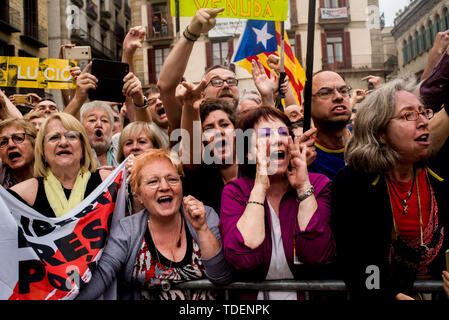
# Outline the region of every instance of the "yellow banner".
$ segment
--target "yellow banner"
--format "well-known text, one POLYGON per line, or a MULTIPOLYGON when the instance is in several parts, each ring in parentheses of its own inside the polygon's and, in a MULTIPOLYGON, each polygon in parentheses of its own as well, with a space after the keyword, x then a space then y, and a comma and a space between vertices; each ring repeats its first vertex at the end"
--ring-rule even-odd
POLYGON ((76 89, 76 82, 70 74, 69 69, 76 66, 77 62, 72 60, 60 59, 33 58, 27 57, 12 57, 0 56, 0 87, 19 87, 28 88, 51 89, 76 89))
MULTIPOLYGON (((287 21, 288 4, 288 0, 179 0, 179 6, 180 16, 185 17, 190 17, 194 16, 197 10, 201 8, 225 8, 224 12, 221 13, 216 17, 221 18, 233 18, 259 20, 282 21, 287 21)), ((170 0, 171 15, 175 18, 175 0, 170 0)))

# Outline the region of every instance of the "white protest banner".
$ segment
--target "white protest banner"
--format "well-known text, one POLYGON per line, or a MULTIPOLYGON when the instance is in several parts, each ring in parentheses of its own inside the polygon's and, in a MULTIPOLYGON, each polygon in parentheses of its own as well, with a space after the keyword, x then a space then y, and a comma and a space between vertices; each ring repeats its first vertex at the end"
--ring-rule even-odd
POLYGON ((89 281, 105 246, 106 239, 113 224, 125 214, 126 176, 125 161, 88 196, 77 206, 60 218, 48 218, 18 200, 0 185, 0 260, 2 264, 0 271, 0 299, 19 300, 29 299, 34 300, 43 300, 74 299, 83 285, 89 281))

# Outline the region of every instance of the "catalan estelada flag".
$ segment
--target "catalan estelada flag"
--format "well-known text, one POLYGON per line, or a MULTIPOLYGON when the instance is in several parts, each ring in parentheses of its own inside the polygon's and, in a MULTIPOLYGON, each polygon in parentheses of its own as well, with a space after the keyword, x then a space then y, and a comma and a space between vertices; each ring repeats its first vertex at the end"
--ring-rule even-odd
MULTIPOLYGON (((267 62, 268 56, 272 54, 279 55, 280 50, 281 32, 281 26, 280 22, 256 20, 248 20, 244 31, 240 37, 238 46, 232 59, 232 62, 245 69, 250 73, 252 68, 251 61, 258 58, 262 63, 267 74, 270 75, 270 69, 267 62)), ((284 65, 285 71, 289 78, 298 103, 301 104, 301 93, 306 80, 305 72, 294 55, 286 33, 284 30, 284 65)))

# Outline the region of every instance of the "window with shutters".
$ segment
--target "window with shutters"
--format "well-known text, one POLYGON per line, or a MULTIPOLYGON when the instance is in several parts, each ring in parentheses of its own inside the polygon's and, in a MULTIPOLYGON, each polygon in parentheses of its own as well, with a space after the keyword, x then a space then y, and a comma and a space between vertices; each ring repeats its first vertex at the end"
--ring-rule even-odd
POLYGON ((170 12, 170 1, 168 0, 163 2, 159 1, 153 1, 147 4, 148 37, 148 39, 155 40, 159 38, 173 37, 173 25, 172 18, 170 12))
POLYGON ((416 31, 415 30, 414 37, 414 43, 415 51, 415 55, 418 56, 421 54, 421 48, 419 38, 418 32, 416 31))
POLYGON ((226 61, 228 54, 228 42, 226 39, 225 41, 215 42, 211 42, 212 48, 212 65, 222 64, 226 64, 227 60, 226 61))
POLYGON ((234 52, 233 37, 228 37, 226 38, 211 38, 210 42, 206 42, 206 69, 214 65, 230 65, 232 56, 234 52))
POLYGON ((420 33, 420 40, 422 52, 421 53, 426 51, 427 50, 426 43, 426 32, 424 26, 421 26, 420 33))
POLYGON ((162 66, 170 51, 170 48, 168 47, 164 47, 166 48, 159 48, 155 49, 155 65, 156 79, 158 79, 158 77, 162 68, 162 66))
POLYGON ((0 56, 15 56, 15 46, 13 45, 11 45, 6 42, 0 40, 0 56))
POLYGON ((436 34, 441 31, 442 31, 442 22, 440 16, 437 14, 435 18, 435 34, 436 34))
POLYGON ((408 45, 406 40, 404 40, 403 43, 402 54, 403 52, 403 63, 404 65, 408 63, 409 61, 408 49, 408 45))
POLYGON ((321 37, 325 36, 324 37, 324 42, 322 39, 322 45, 323 61, 325 68, 331 70, 335 70, 343 68, 351 68, 351 54, 350 45, 349 32, 337 31, 328 32, 321 37))
POLYGON ((337 8, 346 7, 347 5, 347 1, 345 0, 324 0, 324 8, 337 8))
POLYGON ((162 66, 170 51, 170 46, 161 46, 157 47, 148 49, 148 53, 149 81, 151 83, 156 83, 162 68, 162 66))
POLYGON ((432 23, 429 19, 427 26, 426 35, 426 50, 430 49, 433 44, 432 33, 432 23))
POLYGON ((37 1, 29 0, 24 0, 23 3, 24 26, 24 34, 31 37, 35 39, 38 39, 38 20, 37 1))
POLYGON ((343 63, 343 38, 338 36, 333 36, 335 37, 327 37, 326 42, 327 51, 329 64, 339 63, 343 63))
POLYGON ((436 34, 435 24, 430 21, 429 22, 430 31, 431 39, 431 45, 435 44, 434 43, 435 38, 436 34))
POLYGON ((408 55, 409 53, 410 60, 414 59, 415 55, 415 52, 413 42, 413 38, 412 40, 411 34, 408 39, 409 46, 409 50, 408 55))

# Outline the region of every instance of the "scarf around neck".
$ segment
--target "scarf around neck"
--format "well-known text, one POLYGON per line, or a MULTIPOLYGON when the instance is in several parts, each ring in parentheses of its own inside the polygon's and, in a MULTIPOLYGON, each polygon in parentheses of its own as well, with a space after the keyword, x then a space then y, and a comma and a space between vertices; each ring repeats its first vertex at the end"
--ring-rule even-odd
POLYGON ((77 176, 76 180, 68 200, 64 192, 61 182, 57 179, 49 168, 47 170, 47 176, 43 179, 45 192, 49 203, 54 212, 57 217, 61 217, 80 203, 84 198, 85 191, 89 180, 91 175, 91 172, 85 169, 80 169, 77 176))

